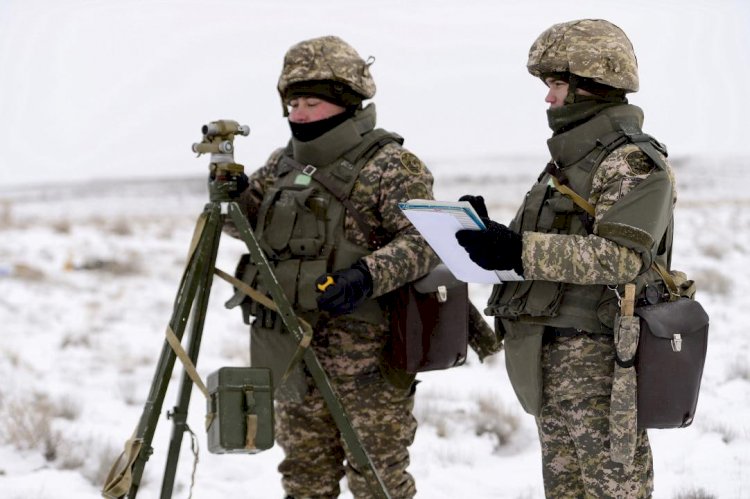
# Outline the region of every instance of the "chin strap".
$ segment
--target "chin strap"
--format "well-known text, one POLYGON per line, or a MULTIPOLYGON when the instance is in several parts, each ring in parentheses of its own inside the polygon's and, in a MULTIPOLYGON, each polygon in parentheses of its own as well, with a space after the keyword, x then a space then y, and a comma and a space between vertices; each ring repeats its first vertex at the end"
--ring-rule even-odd
POLYGON ((577 76, 571 73, 568 80, 568 92, 564 101, 566 105, 567 104, 572 104, 576 102, 576 92, 578 88, 578 84, 579 80, 577 76))

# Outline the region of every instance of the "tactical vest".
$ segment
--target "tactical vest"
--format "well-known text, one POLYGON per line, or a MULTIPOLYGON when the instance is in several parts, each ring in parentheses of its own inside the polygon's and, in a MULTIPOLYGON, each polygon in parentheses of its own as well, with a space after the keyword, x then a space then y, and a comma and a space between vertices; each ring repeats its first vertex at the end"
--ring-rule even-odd
MULTIPOLYGON (((294 160, 291 144, 287 148, 279 164, 277 180, 267 192, 259 209, 255 235, 274 269, 276 278, 298 314, 313 324, 318 316, 315 281, 322 274, 348 267, 377 248, 360 246, 345 238, 344 221, 347 210, 342 201, 350 196, 361 169, 385 144, 393 142, 401 144, 404 140, 399 136, 381 129, 366 131, 358 143, 340 157, 325 165, 302 165, 294 160)), ((369 299, 348 316, 374 324, 384 323, 385 316, 377 300, 369 299)), ((256 276, 246 276, 245 281, 252 281, 256 276)), ((264 289, 262 282, 257 282, 258 289, 264 289)), ((251 265, 248 272, 258 272, 251 265)))
MULTIPOLYGON (((558 282, 529 280, 504 283, 494 287, 485 314, 514 322, 518 326, 524 324, 578 329, 586 332, 611 334, 617 309, 617 295, 605 285, 581 285, 558 282)), ((624 105, 605 109, 587 122, 550 139, 549 145, 553 161, 564 175, 570 188, 585 199, 589 199, 594 174, 601 163, 614 150, 628 143, 636 144, 665 175, 667 168, 661 154, 666 155, 666 149, 654 139, 641 131, 642 113, 636 106, 624 105)), ((585 236, 591 233, 593 220, 584 210, 554 187, 550 173, 545 170, 528 193, 509 228, 517 232, 528 231, 585 236)), ((654 259, 666 267, 671 253, 672 219, 665 221, 666 231, 656 235, 661 240, 654 259)), ((642 246, 643 254, 652 252, 651 241, 640 235, 647 232, 635 230, 630 238, 642 237, 646 241, 632 241, 632 247, 642 246)), ((643 292, 646 283, 658 280, 657 276, 649 271, 639 278, 639 292, 643 292)))

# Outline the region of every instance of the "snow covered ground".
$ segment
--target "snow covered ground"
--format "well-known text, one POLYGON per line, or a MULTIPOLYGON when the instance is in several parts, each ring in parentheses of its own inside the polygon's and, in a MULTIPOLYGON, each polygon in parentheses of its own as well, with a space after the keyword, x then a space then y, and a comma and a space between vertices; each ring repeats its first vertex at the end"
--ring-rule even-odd
MULTIPOLYGON (((650 432, 655 458, 656 498, 750 498, 750 373, 748 319, 750 221, 745 121, 750 109, 744 88, 750 79, 750 4, 744 0, 603 1, 385 0, 362 6, 349 1, 125 0, 0 0, 0 380, 0 498, 24 499, 97 497, 102 477, 137 423, 151 382, 194 224, 205 202, 205 158, 196 160, 189 147, 204 122, 219 118, 236 119, 253 127, 252 137, 237 141, 238 159, 252 169, 289 136, 274 88, 285 50, 300 39, 336 33, 352 43, 364 57, 374 55, 379 125, 405 135, 408 147, 425 160, 436 176, 436 197, 453 200, 465 193, 484 194, 495 219, 508 220, 545 161, 544 88, 525 72, 526 55, 533 38, 553 23, 584 17, 605 17, 629 33, 638 55, 642 88, 630 101, 646 109, 646 129, 671 147, 679 185, 674 265, 699 282, 699 298, 712 317, 709 350, 696 420, 689 429, 650 432)), ((411 451, 420 498, 542 498, 540 460, 533 419, 521 412, 506 378, 502 353, 481 365, 474 356, 461 368, 421 375, 416 411, 421 426, 411 451)), ((205 451, 202 396, 194 394, 189 422, 202 444, 193 497, 279 498, 282 494, 275 468, 282 455, 277 447, 256 456, 215 456, 205 451)), ((229 286, 217 281, 214 286, 198 369, 203 376, 222 366, 247 364, 247 332, 236 312, 223 309, 229 286)), ((139 497, 158 497, 171 423, 161 419, 139 497)), ((176 497, 187 497, 193 460, 186 440, 178 474, 176 497)), ((217 266, 230 272, 243 249, 239 242, 224 237, 217 266)), ((487 286, 472 286, 472 299, 481 308, 490 292, 487 286)), ((171 385, 163 410, 175 404, 175 389, 171 385)))
MULTIPOLYGON (((0 439, 0 491, 3 498, 97 497, 102 476, 138 422, 149 389, 194 223, 207 197, 200 177, 146 181, 98 182, 0 190, 0 261, 4 273, 0 281, 0 439)), ((674 265, 699 281, 699 296, 711 317, 711 337, 696 421, 688 429, 650 431, 654 451, 657 498, 697 497, 734 498, 750 497, 750 366, 745 304, 750 280, 746 264, 750 245, 750 197, 742 190, 749 177, 741 161, 675 158, 681 197, 678 207, 674 265)), ((482 365, 473 354, 464 367, 421 375, 416 407, 420 427, 412 451, 412 466, 421 498, 542 498, 539 449, 532 418, 522 413, 508 384, 502 352, 482 365)), ((194 393, 188 422, 198 435, 201 449, 193 497, 275 498, 283 495, 275 467, 281 456, 278 447, 254 456, 210 455, 206 450, 203 425, 204 403, 200 393, 194 393)), ((481 193, 492 199, 490 214, 500 220, 511 217, 517 200, 535 177, 543 159, 497 158, 475 166, 472 174, 458 174, 456 165, 438 164, 437 197, 454 200, 464 192, 481 193)), ((203 377, 222 366, 247 364, 247 332, 237 312, 222 308, 231 293, 228 284, 214 283, 198 368, 203 377)), ((161 418, 140 496, 158 497, 171 423, 161 418)), ((187 497, 193 463, 186 438, 177 477, 177 497, 187 497)), ((240 242, 223 237, 217 266, 230 271, 243 248, 240 242)), ((471 296, 480 309, 489 294, 489 287, 474 286, 471 296)), ((165 411, 175 403, 177 369, 164 404, 165 411)))

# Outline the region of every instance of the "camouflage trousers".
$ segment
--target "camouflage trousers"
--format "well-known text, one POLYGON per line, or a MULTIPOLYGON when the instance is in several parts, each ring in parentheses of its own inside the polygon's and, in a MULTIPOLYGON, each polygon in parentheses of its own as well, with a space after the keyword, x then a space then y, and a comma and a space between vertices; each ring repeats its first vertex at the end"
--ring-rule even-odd
MULTIPOLYGON (((408 448, 414 440, 417 424, 412 412, 414 404, 414 388, 398 389, 384 379, 378 369, 384 328, 355 323, 342 324, 346 329, 335 327, 326 329, 325 336, 319 335, 314 347, 349 415, 352 424, 392 498, 412 498, 416 492, 414 478, 408 473, 409 457, 408 448)), ((285 457, 279 466, 285 492, 296 499, 319 498, 336 498, 340 492, 339 482, 345 475, 350 490, 355 498, 361 499, 373 497, 370 486, 352 458, 318 389, 312 386, 302 403, 288 402, 276 402, 276 425, 277 441, 284 451, 285 457)))
POLYGON ((653 490, 653 467, 651 450, 645 429, 638 431, 634 461, 626 466, 612 461, 610 455, 610 398, 614 365, 614 339, 607 335, 582 335, 570 338, 559 338, 543 347, 542 362, 544 373, 544 399, 537 425, 542 452, 545 495, 549 498, 649 498, 653 490))

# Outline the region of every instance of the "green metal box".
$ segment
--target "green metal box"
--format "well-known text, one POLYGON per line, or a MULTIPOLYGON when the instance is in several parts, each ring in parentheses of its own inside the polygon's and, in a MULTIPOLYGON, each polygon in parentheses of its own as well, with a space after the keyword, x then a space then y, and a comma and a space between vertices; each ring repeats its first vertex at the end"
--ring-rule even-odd
POLYGON ((253 367, 223 367, 209 375, 207 379, 208 398, 206 423, 208 447, 210 453, 255 453, 271 448, 274 443, 274 426, 273 393, 270 369, 253 367))

